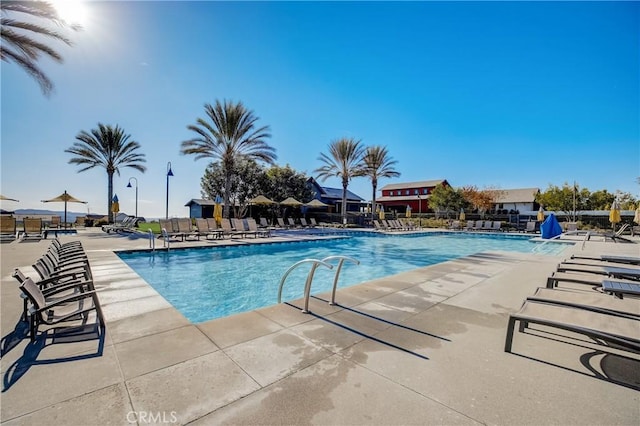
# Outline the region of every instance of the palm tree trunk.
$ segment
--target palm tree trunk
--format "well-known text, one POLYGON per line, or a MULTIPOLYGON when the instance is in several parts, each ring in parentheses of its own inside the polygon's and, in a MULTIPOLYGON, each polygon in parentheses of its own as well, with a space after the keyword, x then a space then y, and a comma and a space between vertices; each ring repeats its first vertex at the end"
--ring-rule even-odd
POLYGON ((229 218, 230 202, 230 197, 231 181, 232 177, 230 172, 227 172, 225 179, 224 203, 223 216, 225 218, 229 218))
POLYGON ((376 203, 376 195, 377 185, 374 181, 372 184, 373 193, 372 196, 372 219, 373 219, 376 209, 375 211, 376 203))
POLYGON ((108 213, 109 223, 113 223, 114 219, 112 209, 113 187, 113 172, 111 172, 107 171, 108 175, 108 213))
POLYGON ((342 208, 342 223, 346 225, 346 213, 347 193, 348 181, 345 182, 343 179, 343 187, 342 208))

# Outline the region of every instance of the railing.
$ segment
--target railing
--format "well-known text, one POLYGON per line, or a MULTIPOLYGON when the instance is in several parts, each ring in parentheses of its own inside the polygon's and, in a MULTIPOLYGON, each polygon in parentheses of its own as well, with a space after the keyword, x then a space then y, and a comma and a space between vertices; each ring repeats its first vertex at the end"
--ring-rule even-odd
POLYGON ((149 248, 153 251, 155 251, 155 236, 152 230, 150 229, 148 229, 149 244, 149 248))
POLYGON ((331 299, 329 303, 331 305, 335 305, 335 296, 339 275, 341 271, 343 263, 347 260, 358 265, 361 263, 356 259, 346 256, 338 255, 333 256, 329 256, 321 260, 324 262, 327 262, 331 260, 339 260, 334 277, 334 280, 332 290, 331 299))
POLYGON ((168 252, 170 248, 170 238, 165 228, 162 228, 161 231, 162 236, 163 240, 163 247, 167 247, 166 248, 168 252))
POLYGON ((552 241, 561 239, 562 236, 573 236, 571 235, 579 236, 584 233, 584 237, 582 241, 582 245, 581 250, 584 250, 585 244, 589 240, 591 235, 589 231, 582 231, 576 230, 578 231, 570 231, 566 232, 545 240, 545 241, 540 244, 535 246, 532 250, 533 254, 539 252, 546 244, 552 241))
POLYGON ((330 264, 329 261, 338 260, 336 271, 334 277, 331 299, 329 303, 331 305, 335 305, 335 295, 340 272, 345 261, 349 261, 357 264, 361 264, 358 260, 347 256, 337 255, 329 256, 321 260, 315 259, 305 259, 297 262, 290 267, 283 275, 280 282, 278 294, 278 303, 281 303, 283 286, 286 279, 291 272, 299 266, 303 264, 311 263, 312 265, 306 279, 304 291, 304 308, 302 309, 302 313, 308 313, 309 309, 308 308, 312 283, 315 272, 318 266, 324 266, 329 269, 333 269, 334 265, 330 264))
POLYGON ((302 310, 302 313, 308 313, 308 306, 310 294, 311 285, 316 268, 321 265, 326 267, 329 269, 333 269, 333 265, 316 259, 304 259, 294 264, 286 271, 281 279, 279 287, 278 296, 278 303, 281 303, 281 299, 283 286, 286 279, 291 272, 300 265, 308 263, 312 263, 312 266, 309 272, 305 283, 304 296, 305 300, 304 307, 302 310))

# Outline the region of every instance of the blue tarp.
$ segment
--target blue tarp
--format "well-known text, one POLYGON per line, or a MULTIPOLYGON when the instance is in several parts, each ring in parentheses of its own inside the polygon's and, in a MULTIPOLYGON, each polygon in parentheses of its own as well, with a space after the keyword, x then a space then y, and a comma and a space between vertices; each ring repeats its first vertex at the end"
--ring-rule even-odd
POLYGON ((544 222, 540 225, 541 235, 542 239, 550 239, 562 234, 562 229, 555 216, 552 212, 547 217, 544 222))

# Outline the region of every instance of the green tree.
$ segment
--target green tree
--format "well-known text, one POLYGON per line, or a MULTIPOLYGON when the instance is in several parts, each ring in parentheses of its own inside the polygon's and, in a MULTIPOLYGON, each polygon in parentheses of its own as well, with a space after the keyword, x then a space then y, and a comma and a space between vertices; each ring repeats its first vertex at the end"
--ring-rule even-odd
POLYGON ((267 182, 263 189, 265 196, 275 201, 281 201, 288 197, 293 197, 300 201, 305 202, 309 201, 313 196, 313 192, 307 183, 308 177, 303 173, 299 172, 287 165, 283 167, 277 166, 273 166, 266 171, 267 182))
POLYGON ((362 161, 364 152, 364 148, 361 144, 361 140, 356 140, 352 138, 341 138, 331 142, 329 146, 329 155, 322 153, 318 159, 324 163, 324 165, 315 170, 319 179, 325 180, 330 177, 337 177, 341 178, 343 190, 341 215, 343 224, 346 220, 347 191, 350 180, 354 177, 362 176, 364 172, 364 166, 362 161))
POLYGON ((69 28, 77 31, 80 27, 76 25, 70 25, 60 18, 54 6, 50 3, 42 1, 1 1, 0 5, 1 17, 0 46, 0 54, 3 61, 8 62, 14 62, 38 82, 43 93, 46 97, 52 93, 54 86, 52 82, 38 65, 40 57, 45 56, 59 63, 63 62, 62 56, 53 48, 43 41, 48 40, 58 41, 70 46, 72 45, 71 41, 61 33, 46 25, 52 23, 59 28, 69 28), (12 19, 16 14, 19 19, 12 19))
POLYGON ((614 196, 618 201, 622 210, 635 210, 635 206, 638 201, 631 193, 617 190, 614 196))
POLYGON ((586 210, 605 210, 612 205, 615 199, 615 195, 610 193, 605 189, 603 190, 595 191, 591 193, 585 203, 586 210))
POLYGON ((450 186, 446 186, 442 184, 438 184, 432 191, 429 197, 429 207, 436 211, 444 211, 449 219, 449 217, 451 212, 458 212, 463 208, 467 207, 468 204, 464 197, 462 190, 455 189, 450 186))
POLYGON ((400 173, 393 168, 397 162, 391 158, 386 147, 376 146, 371 146, 366 148, 363 158, 364 168, 363 176, 367 177, 371 180, 372 186, 372 215, 376 210, 376 193, 379 179, 384 178, 400 177, 400 173))
POLYGON ((108 196, 107 209, 110 222, 113 222, 113 212, 111 211, 113 194, 113 173, 120 175, 120 167, 132 168, 143 173, 147 170, 142 163, 146 162, 145 155, 137 152, 141 148, 138 142, 130 141, 130 135, 125 134, 120 127, 98 123, 98 129, 92 129, 90 133, 82 130, 76 137, 77 141, 65 151, 75 156, 69 160, 69 164, 76 164, 83 167, 77 172, 83 172, 98 166, 106 169, 108 180, 108 196))
POLYGON ((256 128, 257 117, 240 102, 225 101, 221 103, 217 99, 215 105, 205 104, 205 111, 209 120, 198 118, 195 125, 188 125, 188 129, 194 132, 197 136, 181 143, 181 153, 185 155, 194 155, 196 160, 204 158, 210 158, 221 163, 225 176, 225 186, 222 194, 224 198, 224 217, 229 217, 230 202, 232 179, 236 163, 243 158, 273 164, 276 158, 275 149, 266 143, 266 139, 270 137, 268 126, 256 128))
POLYGON ((587 202, 589 198, 589 190, 585 188, 581 190, 577 184, 572 186, 565 182, 562 187, 555 186, 550 184, 546 191, 539 193, 536 197, 536 201, 540 204, 547 210, 561 211, 570 216, 572 221, 576 221, 577 211, 584 210, 588 207, 587 202))
MULTIPOLYGON (((264 169, 253 160, 242 159, 236 162, 232 177, 229 195, 230 202, 234 209, 234 217, 243 217, 246 213, 250 200, 256 196, 261 194, 266 181, 266 173, 264 169)), ((201 181, 201 193, 204 198, 212 200, 224 191, 226 179, 225 172, 220 162, 216 162, 209 164, 201 181)))

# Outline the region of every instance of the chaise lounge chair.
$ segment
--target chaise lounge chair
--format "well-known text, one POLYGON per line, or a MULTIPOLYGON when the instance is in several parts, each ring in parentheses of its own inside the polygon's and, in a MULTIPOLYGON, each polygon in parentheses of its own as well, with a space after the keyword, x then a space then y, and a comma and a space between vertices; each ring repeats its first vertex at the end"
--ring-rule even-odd
POLYGON ((17 231, 16 226, 16 218, 12 216, 0 216, 0 241, 12 241, 16 239, 16 235, 17 231))
POLYGON ((609 255, 585 255, 573 254, 570 259, 589 260, 616 263, 635 265, 640 266, 640 257, 627 256, 609 255))
POLYGON ((597 312, 624 315, 634 317, 640 320, 640 301, 631 299, 621 299, 597 292, 582 292, 561 290, 545 288, 538 288, 533 296, 527 297, 527 300, 570 306, 597 312))
POLYGON ((42 222, 42 218, 23 218, 23 227, 22 240, 40 240, 44 238, 44 234, 42 222))
POLYGON ((640 268, 632 267, 606 266, 573 264, 569 263, 560 263, 557 268, 557 272, 569 272, 586 273, 604 275, 617 278, 635 280, 640 280, 640 268))
MULTIPOLYGON (((52 301, 46 297, 40 289, 31 278, 27 278, 20 287, 33 305, 29 310, 30 326, 30 335, 32 343, 35 339, 39 325, 56 325, 62 322, 81 320, 82 324, 86 324, 92 311, 95 311, 101 330, 101 334, 104 333, 105 325, 104 320, 98 298, 95 290, 80 293, 52 301)), ((49 297, 56 293, 50 292, 49 297)))
POLYGON ((638 331, 640 324, 637 319, 616 314, 597 312, 590 310, 530 300, 526 300, 518 312, 510 315, 508 323, 505 344, 505 352, 511 352, 516 321, 519 323, 519 331, 524 332, 532 323, 548 327, 569 331, 589 337, 597 344, 605 346, 609 344, 623 347, 635 352, 640 352, 640 343, 638 331))

